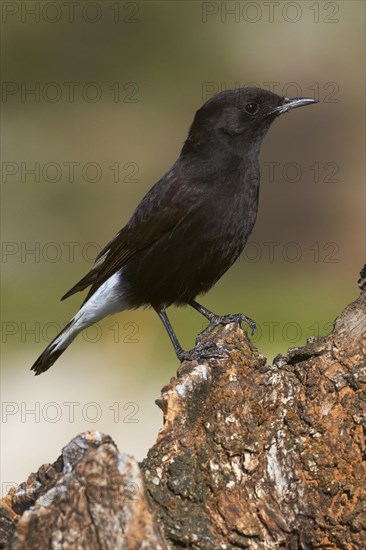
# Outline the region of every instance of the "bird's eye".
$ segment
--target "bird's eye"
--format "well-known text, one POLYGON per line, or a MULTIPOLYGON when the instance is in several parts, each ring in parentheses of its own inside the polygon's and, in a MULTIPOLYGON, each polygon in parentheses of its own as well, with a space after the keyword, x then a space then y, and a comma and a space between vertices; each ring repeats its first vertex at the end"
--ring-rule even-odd
POLYGON ((257 113, 259 109, 259 105, 257 103, 253 102, 251 102, 246 105, 244 109, 248 114, 253 115, 257 113))

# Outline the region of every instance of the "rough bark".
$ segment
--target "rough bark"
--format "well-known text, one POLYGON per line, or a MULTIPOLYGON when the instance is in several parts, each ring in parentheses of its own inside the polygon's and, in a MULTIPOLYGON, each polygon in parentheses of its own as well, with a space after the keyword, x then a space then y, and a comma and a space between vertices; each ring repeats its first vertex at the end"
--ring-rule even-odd
POLYGON ((285 357, 278 355, 271 366, 251 344, 245 333, 236 324, 220 328, 206 337, 213 345, 228 351, 223 358, 212 357, 201 362, 184 362, 175 377, 163 389, 158 403, 164 414, 164 425, 146 459, 139 466, 133 458, 120 454, 111 438, 93 431, 79 435, 65 447, 57 461, 43 466, 17 489, 12 489, 0 504, 0 548, 19 549, 152 549, 185 548, 208 550, 249 548, 324 549, 364 550, 366 544, 366 274, 364 269, 359 283, 362 290, 360 297, 346 308, 335 321, 333 331, 325 337, 311 338, 304 347, 290 349, 285 357))

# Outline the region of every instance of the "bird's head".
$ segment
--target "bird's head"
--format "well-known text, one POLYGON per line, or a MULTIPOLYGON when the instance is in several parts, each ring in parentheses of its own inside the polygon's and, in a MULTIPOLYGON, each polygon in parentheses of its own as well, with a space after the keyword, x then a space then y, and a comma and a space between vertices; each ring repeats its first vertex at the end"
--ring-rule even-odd
POLYGON ((217 94, 211 98, 197 111, 188 136, 188 142, 199 148, 211 147, 220 144, 240 153, 244 150, 258 152, 262 140, 273 121, 281 114, 295 108, 318 102, 310 98, 289 98, 277 95, 269 91, 258 88, 249 87, 225 91, 217 94))

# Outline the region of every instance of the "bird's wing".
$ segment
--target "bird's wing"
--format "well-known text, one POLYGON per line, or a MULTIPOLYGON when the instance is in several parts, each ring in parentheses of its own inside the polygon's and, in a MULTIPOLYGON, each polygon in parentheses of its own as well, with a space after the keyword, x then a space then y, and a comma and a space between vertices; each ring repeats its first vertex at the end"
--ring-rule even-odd
POLYGON ((184 181, 173 167, 171 171, 156 183, 144 197, 129 221, 119 232, 103 249, 99 254, 92 269, 73 287, 63 296, 62 300, 92 285, 88 294, 87 299, 111 276, 132 259, 139 252, 155 242, 168 233, 192 212, 198 208, 207 193, 207 187, 200 185, 194 185, 194 181, 184 181))

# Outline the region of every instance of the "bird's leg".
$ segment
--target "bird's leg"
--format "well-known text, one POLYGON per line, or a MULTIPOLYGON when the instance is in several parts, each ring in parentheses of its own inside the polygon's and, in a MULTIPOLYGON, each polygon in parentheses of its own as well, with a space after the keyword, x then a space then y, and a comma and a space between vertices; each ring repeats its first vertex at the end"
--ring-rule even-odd
POLYGON ((180 354, 184 351, 181 346, 166 313, 165 309, 155 309, 160 318, 163 323, 166 330, 172 343, 177 356, 179 358, 180 354))
POLYGON ((203 358, 219 357, 224 353, 217 349, 212 350, 212 344, 208 344, 197 347, 189 351, 184 351, 179 342, 171 324, 167 316, 165 309, 161 308, 161 309, 154 308, 163 323, 166 330, 173 345, 177 357, 181 362, 185 360, 191 361, 196 360, 198 361, 203 358))
POLYGON ((236 323, 241 326, 243 321, 247 323, 250 326, 253 336, 256 330, 256 325, 255 321, 243 314, 232 314, 221 316, 217 315, 203 306, 198 303, 194 299, 188 304, 207 318, 211 322, 198 336, 195 343, 199 343, 204 335, 211 331, 212 329, 220 324, 225 325, 231 323, 236 323))

